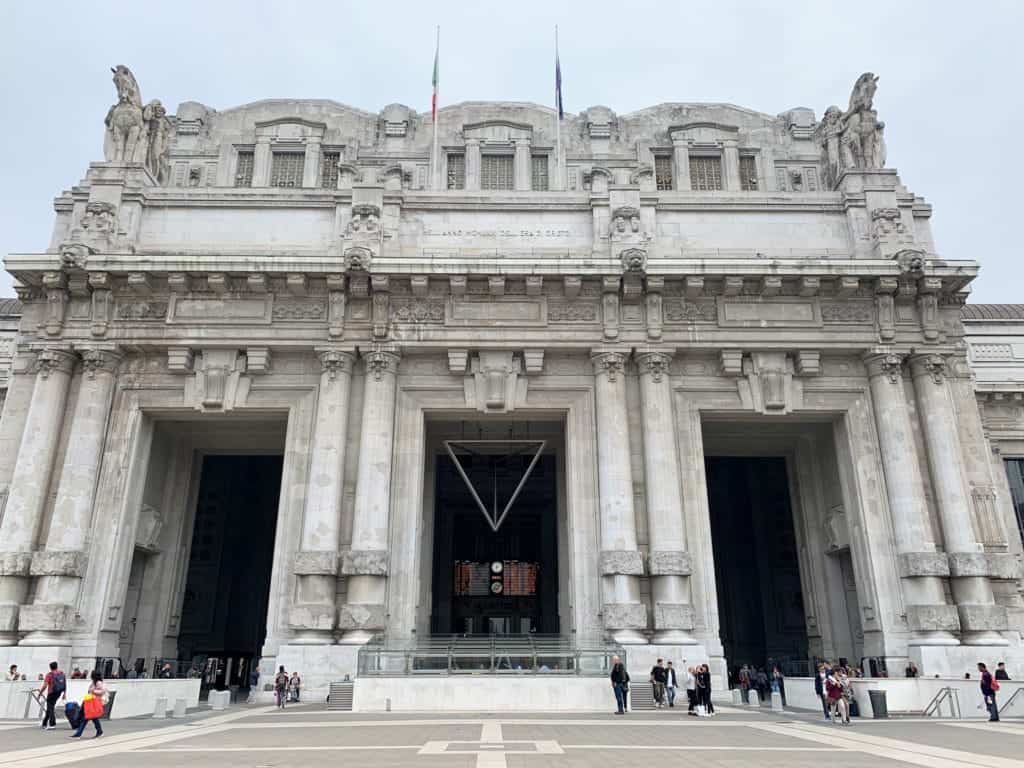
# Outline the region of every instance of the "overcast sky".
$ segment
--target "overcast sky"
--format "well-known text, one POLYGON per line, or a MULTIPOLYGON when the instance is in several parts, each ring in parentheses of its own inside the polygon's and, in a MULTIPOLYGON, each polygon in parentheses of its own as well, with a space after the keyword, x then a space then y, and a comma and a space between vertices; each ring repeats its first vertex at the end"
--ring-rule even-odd
MULTIPOLYGON (((102 160, 103 118, 116 97, 109 68, 123 62, 135 71, 144 101, 159 97, 169 110, 191 99, 219 110, 267 97, 326 98, 374 111, 393 101, 428 111, 435 24, 441 24, 441 104, 472 99, 553 102, 553 25, 559 25, 565 108, 572 113, 602 103, 621 113, 667 101, 721 101, 775 114, 796 106, 812 107, 819 116, 829 104, 846 105, 854 79, 867 69, 881 76, 875 105, 886 124, 889 165, 898 169, 905 186, 934 205, 933 226, 939 253, 946 258, 979 260, 983 271, 974 285, 972 301, 1024 303, 1017 195, 1024 173, 1019 137, 1024 111, 1021 100, 1023 3, 1017 0, 931 1, 719 0, 544 2, 345 1, 196 2, 0 0, 0 90, 5 156, 0 168, 0 254, 44 251, 52 228, 52 198, 81 179, 90 161, 102 160)), ((0 296, 12 295, 10 276, 0 275, 0 296)))

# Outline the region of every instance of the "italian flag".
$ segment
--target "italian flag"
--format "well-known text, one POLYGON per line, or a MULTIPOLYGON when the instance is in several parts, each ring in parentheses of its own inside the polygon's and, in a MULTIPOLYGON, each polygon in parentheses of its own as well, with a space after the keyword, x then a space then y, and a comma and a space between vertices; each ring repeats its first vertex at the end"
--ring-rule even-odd
POLYGON ((439 80, 439 38, 438 44, 435 50, 435 55, 433 67, 432 82, 433 93, 432 94, 432 120, 436 125, 437 119, 437 103, 439 80))

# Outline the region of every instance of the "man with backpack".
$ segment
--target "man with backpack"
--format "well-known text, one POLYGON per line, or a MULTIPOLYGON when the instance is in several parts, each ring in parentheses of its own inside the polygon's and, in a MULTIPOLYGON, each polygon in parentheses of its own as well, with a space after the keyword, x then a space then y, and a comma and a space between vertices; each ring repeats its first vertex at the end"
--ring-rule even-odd
POLYGON ((978 662, 977 668, 981 676, 980 686, 984 701, 990 716, 988 722, 997 722, 1000 720, 998 707, 996 703, 996 693, 1000 688, 999 681, 987 670, 987 666, 983 663, 978 662))
POLYGON ((39 690, 39 695, 46 694, 46 710, 40 727, 49 730, 56 728, 55 708, 56 702, 62 698, 66 698, 67 683, 65 673, 59 669, 58 662, 54 661, 49 664, 50 670, 45 677, 43 684, 39 690))
POLYGON ((274 681, 274 687, 277 707, 283 709, 285 705, 287 697, 287 691, 290 679, 283 665, 281 665, 274 681))

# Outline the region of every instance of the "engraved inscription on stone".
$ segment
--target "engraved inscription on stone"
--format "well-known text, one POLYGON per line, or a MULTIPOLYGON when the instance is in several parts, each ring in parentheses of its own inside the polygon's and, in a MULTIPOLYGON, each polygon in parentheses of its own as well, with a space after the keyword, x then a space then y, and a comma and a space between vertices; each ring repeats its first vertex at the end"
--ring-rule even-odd
POLYGON ((532 325, 543 325, 546 321, 545 305, 539 301, 515 300, 497 300, 493 298, 475 297, 458 298, 452 297, 448 305, 446 322, 450 325, 469 325, 477 323, 506 323, 532 325))
POLYGON ((821 314, 823 322, 828 323, 868 323, 874 320, 873 308, 870 303, 850 301, 846 302, 829 302, 821 304, 821 314))
POLYGON ((270 323, 272 318, 271 312, 272 298, 268 296, 257 298, 234 298, 230 299, 210 298, 180 298, 172 295, 170 313, 170 322, 201 322, 209 324, 258 323, 270 323))
POLYGON ((716 323, 718 318, 715 300, 707 300, 689 301, 678 298, 668 298, 663 301, 663 312, 666 323, 699 322, 716 323))
POLYGON ((756 327, 821 326, 821 317, 814 302, 728 299, 721 299, 718 306, 720 323, 724 326, 756 327))
POLYGON ((273 316, 274 320, 291 321, 313 321, 323 319, 326 314, 325 304, 319 300, 279 300, 274 303, 273 316))
POLYGON ((168 303, 164 301, 147 301, 141 300, 122 303, 118 303, 116 311, 117 317, 121 319, 140 320, 162 320, 167 316, 168 303))
POLYGON ((549 301, 548 306, 548 318, 551 322, 574 323, 593 323, 598 321, 599 311, 599 304, 595 302, 573 301, 549 301))
POLYGON ((435 300, 396 298, 392 298, 390 302, 390 316, 393 321, 401 323, 443 323, 445 313, 443 301, 435 300))

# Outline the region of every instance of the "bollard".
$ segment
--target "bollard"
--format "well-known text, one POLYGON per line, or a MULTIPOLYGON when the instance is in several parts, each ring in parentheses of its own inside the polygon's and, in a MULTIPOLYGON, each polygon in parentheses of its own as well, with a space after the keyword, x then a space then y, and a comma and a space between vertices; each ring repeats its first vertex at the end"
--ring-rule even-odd
POLYGON ((175 701, 172 716, 174 718, 184 718, 187 713, 187 702, 185 698, 177 698, 175 701))
POLYGON ((777 691, 773 691, 771 695, 771 706, 773 712, 783 712, 784 708, 781 693, 777 691))
POLYGON ((743 702, 742 697, 742 693, 741 689, 737 688, 733 688, 731 691, 732 700, 732 704, 737 705, 741 705, 743 702))
POLYGON ((153 716, 153 718, 158 719, 166 718, 167 712, 167 697, 158 697, 155 701, 153 716))
POLYGON ((210 691, 208 697, 208 702, 213 710, 221 711, 228 708, 230 697, 230 691, 210 691))
POLYGON ((754 688, 750 688, 747 692, 747 704, 752 707, 760 707, 760 703, 761 704, 758 691, 754 688))

